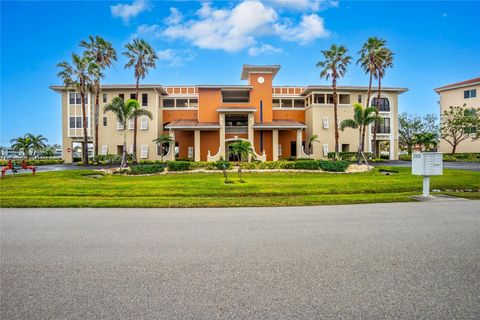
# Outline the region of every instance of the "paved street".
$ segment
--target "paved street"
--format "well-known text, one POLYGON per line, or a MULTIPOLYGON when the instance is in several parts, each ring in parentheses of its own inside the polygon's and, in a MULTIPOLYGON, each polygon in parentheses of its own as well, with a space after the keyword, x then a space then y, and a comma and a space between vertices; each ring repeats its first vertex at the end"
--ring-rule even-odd
POLYGON ((1 209, 1 319, 363 319, 480 319, 480 201, 462 201, 282 208, 193 209, 1 209))

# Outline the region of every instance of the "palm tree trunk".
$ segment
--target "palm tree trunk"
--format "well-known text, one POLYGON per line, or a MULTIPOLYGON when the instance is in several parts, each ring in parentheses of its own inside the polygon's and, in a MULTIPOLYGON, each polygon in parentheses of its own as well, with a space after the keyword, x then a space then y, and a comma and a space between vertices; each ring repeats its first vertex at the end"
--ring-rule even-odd
POLYGON ((362 144, 362 152, 364 152, 365 148, 365 140, 366 132, 368 129, 367 125, 363 125, 362 134, 362 138, 361 142, 362 144))
POLYGON ((127 149, 126 151, 127 145, 127 133, 125 129, 126 127, 126 123, 125 121, 124 128, 124 136, 123 147, 122 154, 121 167, 126 167, 127 163, 127 149))
POLYGON ((96 91, 95 104, 95 132, 94 151, 94 156, 96 156, 97 162, 98 165, 98 148, 99 128, 99 89, 98 87, 96 91))
MULTIPOLYGON (((133 152, 133 163, 137 164, 137 117, 134 117, 134 125, 133 152)), ((139 99, 138 101, 139 98, 138 96, 139 94, 139 79, 137 76, 136 83, 136 99, 138 103, 139 99)))
POLYGON ((359 129, 359 139, 357 155, 357 162, 360 166, 361 162, 362 146, 362 127, 360 124, 359 129))
MULTIPOLYGON (((365 107, 369 107, 370 99, 371 95, 371 91, 372 83, 373 74, 374 73, 370 72, 369 81, 369 85, 367 93, 367 100, 365 106, 365 107)), ((365 147, 365 134, 363 134, 362 147, 362 152, 366 151, 365 150, 364 145, 365 147)), ((365 128, 364 129, 365 131, 365 128)))
POLYGON ((85 105, 85 93, 81 91, 82 114, 82 118, 83 134, 84 135, 83 140, 82 161, 84 165, 88 165, 88 144, 87 127, 87 123, 85 105))
MULTIPOLYGON (((373 144, 373 153, 375 158, 379 158, 379 151, 377 147, 377 132, 379 128, 379 124, 376 120, 374 124, 373 144)), ((375 106, 375 112, 378 117, 379 114, 379 108, 381 93, 381 77, 379 73, 378 78, 378 91, 377 102, 375 106)))
POLYGON ((337 97, 336 76, 336 72, 334 72, 333 75, 332 79, 333 97, 334 110, 334 114, 335 142, 335 159, 337 159, 339 154, 339 142, 338 144, 339 139, 338 124, 337 103, 337 97))

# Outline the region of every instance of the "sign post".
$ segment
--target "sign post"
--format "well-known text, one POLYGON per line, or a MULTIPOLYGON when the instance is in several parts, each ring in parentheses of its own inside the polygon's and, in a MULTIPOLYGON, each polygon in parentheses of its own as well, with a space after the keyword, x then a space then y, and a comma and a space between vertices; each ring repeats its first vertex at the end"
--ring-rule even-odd
POLYGON ((412 175, 419 175, 423 176, 423 197, 428 198, 430 195, 430 176, 435 175, 443 175, 443 154, 436 152, 425 152, 421 153, 412 153, 412 175))

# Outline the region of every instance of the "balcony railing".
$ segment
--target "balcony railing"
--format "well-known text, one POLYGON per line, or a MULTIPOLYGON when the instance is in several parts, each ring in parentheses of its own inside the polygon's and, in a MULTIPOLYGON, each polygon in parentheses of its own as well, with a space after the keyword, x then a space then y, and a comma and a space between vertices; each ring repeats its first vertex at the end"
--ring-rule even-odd
MULTIPOLYGON (((377 134, 390 134, 390 127, 388 126, 381 126, 377 128, 377 134)), ((376 128, 372 126, 371 132, 374 133, 375 129, 376 128)))

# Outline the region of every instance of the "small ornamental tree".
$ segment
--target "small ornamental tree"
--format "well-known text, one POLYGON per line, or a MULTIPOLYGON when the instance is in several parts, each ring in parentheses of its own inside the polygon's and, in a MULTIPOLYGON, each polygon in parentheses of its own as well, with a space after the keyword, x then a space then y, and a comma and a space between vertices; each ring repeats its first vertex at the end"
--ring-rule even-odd
POLYGON ((253 149, 250 142, 248 141, 239 139, 234 142, 230 145, 232 154, 238 156, 240 162, 241 162, 245 159, 250 159, 250 155, 253 155, 253 149))
POLYGON ((450 144, 452 147, 451 155, 455 154, 456 149, 461 142, 470 138, 470 139, 475 140, 479 138, 478 131, 480 127, 480 108, 471 108, 467 109, 465 103, 463 107, 459 106, 450 106, 450 108, 442 113, 441 120, 441 138, 450 144))

